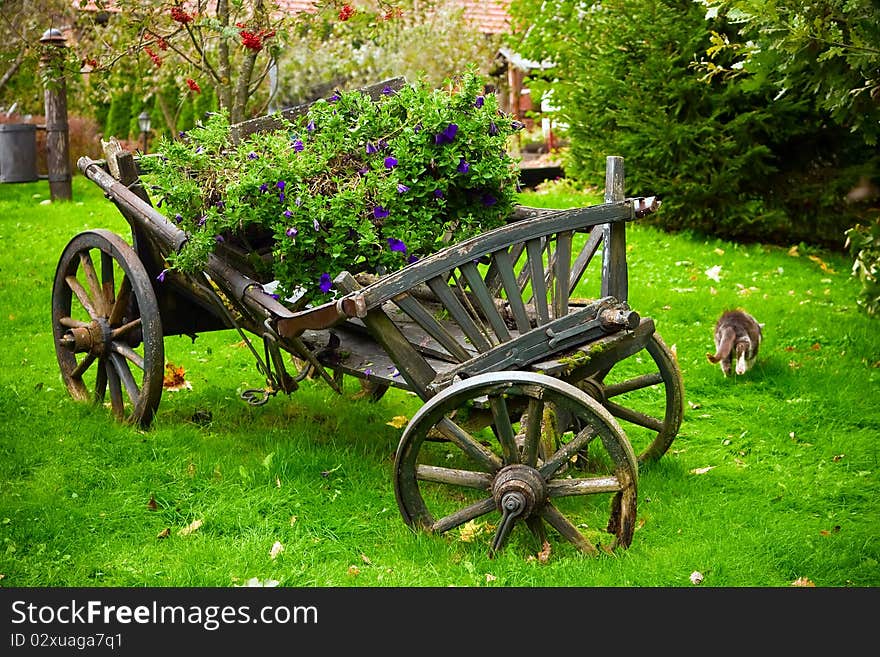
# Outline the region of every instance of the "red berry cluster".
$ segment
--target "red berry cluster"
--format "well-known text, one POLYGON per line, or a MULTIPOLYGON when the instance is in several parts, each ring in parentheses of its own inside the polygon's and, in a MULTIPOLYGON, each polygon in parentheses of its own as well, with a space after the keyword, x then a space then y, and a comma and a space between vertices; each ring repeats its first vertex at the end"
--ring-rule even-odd
POLYGON ((177 22, 184 24, 188 23, 194 20, 192 15, 189 14, 181 8, 177 6, 171 8, 170 13, 172 19, 177 22))
MULTIPOLYGON (((263 29, 257 32, 241 28, 239 34, 244 47, 255 52, 260 51, 263 47, 265 40, 275 36, 275 30, 263 29)), ((247 26, 238 22, 237 27, 242 28, 247 26)))
POLYGON ((201 93, 201 91, 200 87, 194 79, 188 78, 186 82, 189 88, 193 91, 197 93, 201 93))
POLYGON ((339 12, 338 16, 340 21, 346 21, 354 15, 355 11, 351 5, 345 4, 339 12))
POLYGON ((156 67, 161 67, 162 63, 161 57, 157 54, 149 47, 145 47, 145 51, 153 62, 156 67))

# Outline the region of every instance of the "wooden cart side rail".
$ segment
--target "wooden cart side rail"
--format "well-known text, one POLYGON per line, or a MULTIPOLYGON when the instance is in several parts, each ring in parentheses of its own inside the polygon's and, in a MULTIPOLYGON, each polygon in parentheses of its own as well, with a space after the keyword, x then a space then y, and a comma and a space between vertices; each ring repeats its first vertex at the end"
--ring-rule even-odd
MULTIPOLYGON (((524 244, 533 249, 542 247, 542 241, 557 234, 590 229, 595 226, 633 220, 648 208, 655 206, 657 201, 651 199, 629 199, 619 202, 558 211, 500 227, 445 248, 402 269, 384 276, 378 281, 343 299, 343 308, 349 316, 361 316, 367 311, 423 283, 427 283, 457 268, 490 255, 504 251, 517 244, 524 244)), ((533 284, 540 285, 544 277, 542 267, 541 275, 532 277, 533 284)))

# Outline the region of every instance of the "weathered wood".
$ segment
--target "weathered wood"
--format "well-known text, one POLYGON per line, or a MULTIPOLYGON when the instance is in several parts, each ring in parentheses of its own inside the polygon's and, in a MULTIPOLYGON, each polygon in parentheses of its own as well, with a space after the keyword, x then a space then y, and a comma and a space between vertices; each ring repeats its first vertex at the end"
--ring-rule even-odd
MULTIPOLYGON (((601 292, 602 296, 613 296, 621 301, 628 301, 628 274, 626 258, 626 248, 625 223, 609 223, 605 228, 603 256, 603 267, 601 292)), ((622 201, 624 197, 624 167, 623 158, 618 156, 608 156, 606 163, 606 174, 605 203, 612 204, 622 201)))
MULTIPOLYGON (((230 136, 233 143, 237 144, 243 139, 255 133, 271 131, 283 127, 285 120, 290 121, 307 113, 309 109, 316 101, 307 103, 284 109, 277 113, 259 117, 235 124, 230 127, 230 136)), ((387 89, 394 91, 401 89, 405 83, 405 77, 395 77, 357 90, 367 95, 374 101, 380 98, 387 89)))
POLYGON ((498 310, 482 277, 473 261, 461 265, 461 271, 465 278, 471 291, 476 299, 482 315, 489 323, 499 342, 510 340, 510 335, 505 322, 498 310))
POLYGON ((493 261, 501 284, 507 297, 507 301, 515 322, 517 329, 520 333, 525 333, 531 328, 529 319, 522 299, 509 253, 506 249, 502 249, 493 254, 493 261))
POLYGON ((545 284, 542 240, 537 238, 526 241, 526 249, 528 261, 529 278, 531 283, 532 294, 531 298, 537 315, 539 325, 546 324, 549 320, 547 297, 547 289, 545 284))
POLYGON ((464 362, 472 356, 451 333, 421 304, 410 294, 401 294, 394 298, 393 302, 441 345, 452 356, 459 362, 464 362))
POLYGON ((490 349, 491 345, 484 334, 474 321, 457 296, 446 282, 444 276, 439 276, 428 279, 427 284, 437 297, 455 321, 465 333, 472 344, 481 352, 490 349))
POLYGON ((556 249, 554 254, 553 273, 553 281, 554 287, 553 302, 554 318, 562 317, 568 313, 569 286, 571 263, 572 231, 563 231, 558 234, 556 242, 556 249))

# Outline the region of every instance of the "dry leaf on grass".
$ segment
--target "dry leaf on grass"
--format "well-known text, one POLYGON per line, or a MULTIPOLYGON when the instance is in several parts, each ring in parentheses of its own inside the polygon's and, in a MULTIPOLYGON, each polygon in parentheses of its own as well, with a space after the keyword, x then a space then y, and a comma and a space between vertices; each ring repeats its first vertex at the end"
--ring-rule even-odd
POLYGON ((720 282, 720 275, 722 268, 719 264, 709 268, 704 272, 707 277, 712 280, 716 282, 720 282))
POLYGON ((147 508, 152 511, 154 511, 158 509, 157 504, 155 498, 151 495, 150 499, 147 504, 147 508))
POLYGON ((350 565, 348 568, 347 573, 350 576, 357 576, 360 574, 360 570, 358 566, 354 565, 350 565))
POLYGON ((705 467, 692 469, 689 473, 699 475, 706 474, 717 466, 707 466, 705 467))
POLYGON ((543 541, 542 549, 537 553, 537 558, 540 563, 548 563, 550 557, 551 551, 551 547, 550 543, 546 540, 543 541))
POLYGON ((157 539, 164 539, 169 537, 171 533, 170 528, 166 528, 157 534, 157 539))
POLYGON ((492 575, 491 573, 486 573, 485 575, 485 579, 487 583, 489 583, 497 580, 497 576, 492 575))
POLYGON ((408 422, 408 418, 405 416, 395 416, 392 420, 386 423, 388 425, 393 427, 397 429, 403 428, 408 422))
POLYGON ((170 362, 167 362, 165 367, 166 373, 163 378, 163 388, 170 391, 176 391, 184 389, 192 389, 192 385, 185 377, 185 369, 181 366, 177 366, 170 362))
POLYGON ((804 577, 800 577, 793 582, 792 582, 791 586, 796 587, 815 587, 815 585, 812 581, 804 577))
POLYGON ((178 533, 179 536, 185 536, 190 534, 196 531, 202 526, 203 522, 201 519, 197 519, 185 527, 179 530, 178 533))
POLYGON ((275 541, 271 549, 269 554, 271 559, 276 559, 278 555, 284 551, 284 548, 280 541, 275 541))

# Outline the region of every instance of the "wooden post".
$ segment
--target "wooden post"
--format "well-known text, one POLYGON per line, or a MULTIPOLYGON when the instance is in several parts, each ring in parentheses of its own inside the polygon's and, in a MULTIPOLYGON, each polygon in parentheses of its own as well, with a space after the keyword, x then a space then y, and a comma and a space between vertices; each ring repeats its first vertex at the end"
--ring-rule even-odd
MULTIPOLYGON (((602 297, 611 296, 622 302, 628 302, 628 273, 626 259, 626 240, 625 236, 626 222, 615 222, 604 226, 604 238, 601 293, 602 297)), ((604 203, 612 203, 624 201, 624 159, 619 156, 607 156, 606 161, 606 175, 604 203)))
POLYGON ((66 84, 63 70, 64 50, 66 46, 65 38, 59 30, 53 28, 45 31, 39 41, 47 46, 41 58, 41 65, 46 80, 44 95, 46 122, 46 153, 49 185, 51 199, 69 200, 72 198, 71 171, 69 156, 69 130, 67 114, 66 84))

